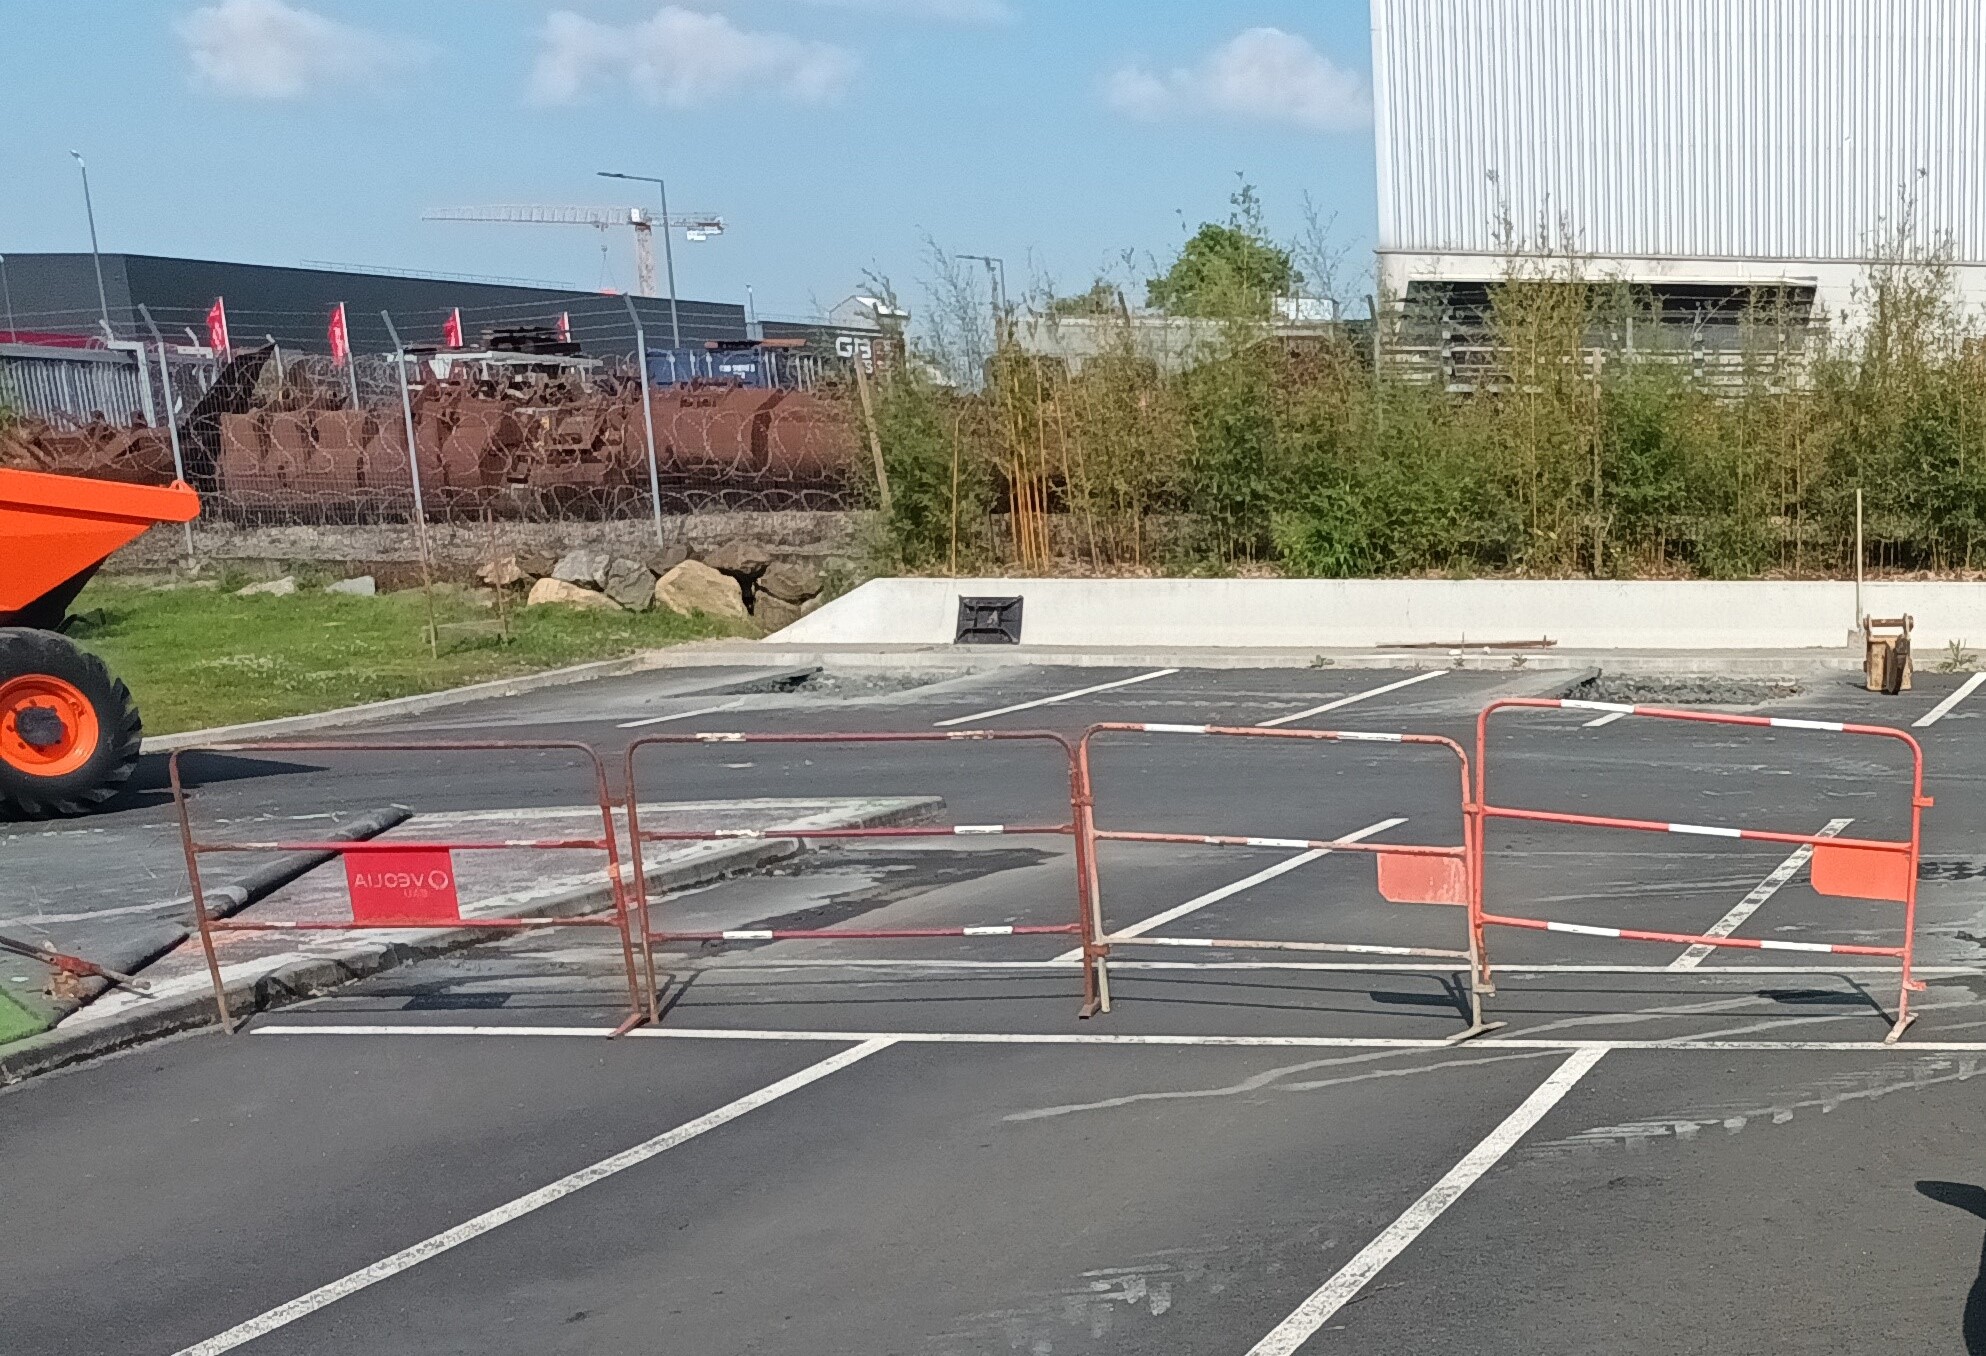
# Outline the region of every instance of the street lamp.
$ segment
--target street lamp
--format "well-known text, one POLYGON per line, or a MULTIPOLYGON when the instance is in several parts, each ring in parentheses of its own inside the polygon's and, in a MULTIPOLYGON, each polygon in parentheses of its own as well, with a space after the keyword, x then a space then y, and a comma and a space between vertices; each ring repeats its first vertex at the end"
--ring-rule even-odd
POLYGON ((115 337, 111 328, 90 190, 86 164, 80 153, 72 149, 70 153, 75 160, 81 173, 91 244, 91 250, 100 305, 100 315, 107 337, 115 337))
POLYGON ((652 183, 658 187, 661 204, 661 224, 663 235, 672 332, 672 346, 680 351, 682 344, 675 278, 673 267, 673 251, 665 181, 658 177, 603 171, 597 176, 633 181, 652 183))
POLYGON ((15 322, 11 292, 6 273, 6 260, 4 255, 0 255, 0 295, 4 295, 5 310, 7 322, 8 342, 19 342, 17 328, 15 322))

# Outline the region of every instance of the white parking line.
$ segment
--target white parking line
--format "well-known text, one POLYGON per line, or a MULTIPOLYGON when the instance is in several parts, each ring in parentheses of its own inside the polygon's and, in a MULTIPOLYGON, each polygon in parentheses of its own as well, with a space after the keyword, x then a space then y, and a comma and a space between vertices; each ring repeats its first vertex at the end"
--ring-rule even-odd
MULTIPOLYGON (((1457 1048, 1449 1038, 969 1032, 883 1032, 782 1029, 643 1027, 621 1038, 786 1043, 882 1042, 886 1044, 1088 1046, 1141 1046, 1182 1048, 1417 1049, 1452 1051, 1457 1048)), ((1899 1046, 1879 1040, 1845 1041, 1795 1041, 1674 1038, 1642 1040, 1519 1037, 1480 1039, 1464 1050, 1518 1049, 1577 1051, 1864 1053, 1986 1053, 1986 1041, 1910 1040, 1899 1046)), ((372 1024, 275 1024, 252 1028, 253 1035, 289 1037, 372 1037, 616 1039, 614 1027, 455 1026, 372 1024)))
POLYGON ((625 722, 618 725, 619 729, 635 729, 734 710, 745 704, 745 698, 741 697, 724 704, 680 713, 625 722))
MULTIPOLYGON (((1813 845, 1802 844, 1723 917, 1702 935, 1721 938, 1728 937, 1780 889, 1791 880, 1813 855, 1813 845)), ((1677 971, 1694 969, 1718 948, 1700 943, 1691 946, 1666 968, 1677 971)), ((1853 818, 1836 818, 1820 829, 1817 836, 1835 837, 1853 822, 1853 818)))
POLYGON ((1986 681, 1986 672, 1972 674, 1956 691, 1939 703, 1930 711, 1913 723, 1913 728, 1925 728, 1935 724, 1986 681))
POLYGON ((486 1212, 181 1351, 175 1356, 219 1356, 306 1316, 598 1182, 636 1166, 724 1124, 890 1047, 889 1039, 850 1037, 857 1044, 724 1106, 486 1212))
POLYGON ((1609 712, 1589 721, 1583 723, 1582 728, 1600 728, 1625 718, 1628 713, 1624 712, 1609 712))
POLYGON ((1249 1351, 1248 1356, 1291 1356, 1493 1166, 1561 1100, 1605 1054, 1603 1050, 1583 1049, 1570 1056, 1549 1078, 1450 1171, 1249 1351))
POLYGON ((1259 722, 1260 727, 1271 728, 1281 726, 1341 708, 1442 676, 1448 671, 1438 669, 1427 671, 1368 690, 1346 696, 1324 704, 1284 716, 1259 722))
MULTIPOLYGON (((1137 937, 1207 906, 1278 877, 1298 867, 1330 854, 1330 849, 1317 848, 1304 851, 1273 865, 1111 933, 1112 938, 1130 938, 1137 937)), ((1380 821, 1340 837, 1337 841, 1358 842, 1407 822, 1404 816, 1380 821)), ((1059 963, 1081 958, 1082 952, 1078 947, 1054 958, 1059 963)))
POLYGON ((1096 693, 1125 687, 1180 672, 1178 668, 1166 668, 1132 677, 1095 685, 1047 697, 937 722, 933 726, 941 728, 965 724, 1042 706, 1054 704, 1096 693))

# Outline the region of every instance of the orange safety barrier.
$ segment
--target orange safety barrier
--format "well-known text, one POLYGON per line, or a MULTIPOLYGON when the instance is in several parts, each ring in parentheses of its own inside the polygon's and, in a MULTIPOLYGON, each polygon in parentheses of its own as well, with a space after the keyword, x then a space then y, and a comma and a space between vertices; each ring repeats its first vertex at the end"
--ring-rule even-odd
POLYGON ((1083 957, 1084 995, 1080 1015, 1088 1018, 1104 1006, 1098 989, 1099 953, 1090 925, 1088 845, 1078 831, 1082 782, 1077 771, 1075 749, 1066 738, 1050 731, 980 731, 769 734, 732 732, 648 736, 631 742, 626 753, 627 810, 639 936, 647 977, 650 1020, 660 1020, 659 991, 652 946, 659 942, 914 940, 922 939, 1065 935, 1079 941, 1083 957), (1064 836, 1074 842, 1076 916, 1073 922, 1050 924, 989 924, 942 928, 853 929, 849 928, 692 930, 656 928, 642 855, 644 843, 782 839, 858 839, 990 836, 1064 836), (1056 745, 1067 763, 1071 817, 1063 823, 908 825, 824 829, 799 826, 746 829, 651 830, 641 827, 636 755, 645 748, 721 744, 808 745, 941 743, 968 744, 994 742, 1032 742, 1056 745))
POLYGON ((1896 958, 1901 967, 1897 1016, 1885 1041, 1893 1044, 1916 1017, 1909 1009, 1909 995, 1925 988, 1912 974, 1922 811, 1934 803, 1923 792, 1923 752, 1917 741, 1905 731, 1884 726, 1690 711, 1568 699, 1510 698, 1491 702, 1478 716, 1473 877, 1471 932, 1483 965, 1482 983, 1491 983, 1484 928, 1494 926, 1677 945, 1896 958), (1487 728, 1492 713, 1506 708, 1565 709, 1691 723, 1830 733, 1895 740, 1905 745, 1912 756, 1908 840, 1856 839, 1743 828, 1656 821, 1493 805, 1488 800, 1487 728), (1807 846, 1811 851, 1810 877, 1813 890, 1823 895, 1895 902, 1904 905, 1901 943, 1891 946, 1802 942, 1597 926, 1488 913, 1482 905, 1487 820, 1501 819, 1807 846))
POLYGON ((616 1035, 640 1023, 644 1014, 635 959, 633 927, 623 876, 616 822, 604 766, 596 751, 584 743, 560 741, 362 742, 307 741, 209 745, 175 751, 168 761, 168 777, 178 816, 196 922, 223 1029, 236 1029, 226 996, 216 938, 223 934, 270 932, 336 932, 454 928, 503 932, 556 927, 615 929, 619 932, 630 1010, 616 1035), (592 775, 591 799, 601 812, 598 835, 534 839, 392 839, 305 841, 203 841, 195 834, 181 764, 186 754, 245 753, 429 753, 433 754, 567 752, 580 755, 592 775), (462 914, 454 866, 456 852, 521 851, 602 853, 606 896, 604 914, 563 917, 488 917, 462 914), (249 919, 216 916, 208 906, 200 865, 203 855, 226 854, 308 853, 336 855, 344 864, 352 914, 350 921, 249 919))
POLYGON ((1451 1039, 1459 1042, 1502 1026, 1483 1020, 1481 975, 1485 973, 1476 950, 1478 933, 1468 923, 1473 914, 1473 832, 1476 821, 1471 812, 1469 758, 1459 743, 1442 736, 1278 728, 1111 722, 1090 726, 1076 746, 1082 785, 1078 800, 1090 880, 1087 895, 1093 914, 1090 926, 1099 943, 1098 984, 1104 1011, 1109 1007, 1107 959, 1114 947, 1138 947, 1293 951, 1461 961, 1470 974, 1469 1026, 1451 1039), (1454 845, 1140 831, 1096 826, 1090 752, 1097 737, 1110 732, 1414 746, 1445 750, 1454 756, 1458 770, 1463 841, 1454 845), (1391 903, 1450 905, 1462 909, 1462 945, 1453 948, 1247 938, 1158 937, 1130 931, 1108 932, 1103 921, 1096 845, 1104 841, 1295 849, 1366 854, 1374 859, 1378 894, 1391 903))

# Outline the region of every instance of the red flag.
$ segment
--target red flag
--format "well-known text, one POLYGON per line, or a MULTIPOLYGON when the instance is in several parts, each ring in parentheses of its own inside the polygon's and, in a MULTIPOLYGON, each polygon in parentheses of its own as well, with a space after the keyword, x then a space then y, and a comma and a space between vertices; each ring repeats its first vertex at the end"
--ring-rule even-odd
POLYGON ((335 366, 342 367, 347 365, 350 359, 350 346, 345 303, 339 302, 331 313, 328 334, 331 356, 335 366))
POLYGON ((210 348, 217 354, 226 355, 231 352, 223 298, 217 297, 207 315, 207 325, 210 348))
POLYGON ((571 339, 571 331, 568 313, 561 312, 557 325, 557 333, 558 341, 562 343, 569 343, 571 339))
POLYGON ((458 349, 464 347, 461 318, 459 308, 454 308, 444 326, 442 343, 445 348, 458 349))

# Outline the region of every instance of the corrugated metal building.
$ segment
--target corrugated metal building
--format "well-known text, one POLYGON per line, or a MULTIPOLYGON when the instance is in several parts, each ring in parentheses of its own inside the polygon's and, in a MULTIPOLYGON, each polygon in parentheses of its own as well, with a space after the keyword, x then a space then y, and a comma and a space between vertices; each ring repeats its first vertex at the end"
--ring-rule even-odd
MULTIPOLYGON (((552 325, 562 312, 569 314, 576 336, 592 353, 631 352, 635 345, 624 299, 616 295, 484 282, 316 268, 286 267, 108 252, 102 256, 104 291, 112 328, 120 339, 149 340, 138 306, 145 305, 170 342, 184 339, 187 327, 203 336, 206 311, 217 297, 225 297, 231 333, 238 346, 272 336, 286 348, 324 353, 329 312, 338 301, 346 303, 352 346, 360 353, 386 352, 391 346, 379 313, 389 310, 408 345, 436 344, 450 311, 460 308, 469 338, 485 325, 529 323, 552 325)), ((100 334, 100 313, 95 271, 89 253, 7 253, 4 266, 14 321, 0 326, 30 333, 100 334)), ((746 338, 744 306, 682 299, 678 306, 685 345, 746 338)), ((667 299, 634 297, 651 344, 666 344, 671 334, 667 299)))
POLYGON ((1371 0, 1382 293, 1394 300, 1495 280, 1512 250, 1548 245, 1588 257, 1589 271, 1673 290, 1678 297, 1741 297, 1760 284, 1787 285, 1831 315, 1853 321, 1856 282, 1881 251, 1949 249, 1969 310, 1986 304, 1986 4, 1978 0, 1371 0))

